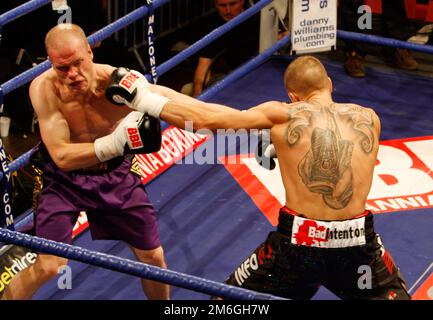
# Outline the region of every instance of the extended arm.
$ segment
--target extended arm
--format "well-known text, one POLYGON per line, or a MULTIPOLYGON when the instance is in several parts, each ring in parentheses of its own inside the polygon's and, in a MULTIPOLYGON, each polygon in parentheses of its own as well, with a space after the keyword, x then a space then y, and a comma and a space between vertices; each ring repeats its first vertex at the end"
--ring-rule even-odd
POLYGON ((126 104, 131 108, 163 120, 180 128, 186 128, 186 121, 193 122, 193 129, 196 130, 204 128, 214 131, 218 129, 253 129, 271 128, 274 124, 283 122, 288 120, 288 112, 281 102, 271 101, 244 112, 222 105, 202 102, 194 98, 179 93, 166 87, 153 85, 149 84, 143 75, 136 71, 118 70, 113 73, 113 79, 112 84, 107 88, 106 95, 109 100, 116 104, 126 104))
POLYGON ((256 110, 252 109, 243 111, 220 105, 203 103, 200 106, 195 103, 189 103, 186 101, 172 100, 165 104, 160 115, 161 119, 180 128, 185 128, 187 121, 192 122, 193 130, 206 129, 214 131, 221 129, 256 129, 271 128, 279 116, 272 112, 272 108, 271 103, 267 103, 268 107, 261 110, 256 110))

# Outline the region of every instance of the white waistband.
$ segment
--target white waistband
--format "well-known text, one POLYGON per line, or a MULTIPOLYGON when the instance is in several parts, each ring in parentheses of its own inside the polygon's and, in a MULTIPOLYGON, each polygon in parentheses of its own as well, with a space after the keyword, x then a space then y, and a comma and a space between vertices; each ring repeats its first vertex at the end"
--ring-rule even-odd
POLYGON ((291 242, 292 244, 315 247, 326 248, 340 248, 364 245, 366 243, 365 230, 365 217, 362 217, 355 219, 340 221, 321 221, 308 219, 297 216, 294 216, 292 231, 291 242))

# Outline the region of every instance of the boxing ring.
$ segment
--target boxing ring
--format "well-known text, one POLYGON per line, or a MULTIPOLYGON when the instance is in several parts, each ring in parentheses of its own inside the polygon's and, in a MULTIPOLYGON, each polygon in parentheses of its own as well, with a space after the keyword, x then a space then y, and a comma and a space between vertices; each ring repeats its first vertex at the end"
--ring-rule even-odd
MULTIPOLYGON (((92 241, 88 230, 76 237, 73 246, 53 242, 5 229, 0 229, 0 241, 69 258, 74 277, 72 290, 59 290, 55 278, 39 290, 33 299, 140 299, 144 297, 137 276, 160 281, 176 286, 171 289, 173 299, 208 299, 209 295, 240 299, 280 299, 273 296, 224 285, 223 281, 266 236, 274 227, 244 181, 250 181, 251 171, 219 165, 187 165, 175 164, 171 168, 148 183, 146 188, 158 214, 162 241, 169 270, 165 270, 133 261, 132 254, 126 244, 116 241, 92 241)), ((370 70, 366 80, 352 79, 345 75, 341 64, 329 61, 324 63, 334 83, 336 101, 350 101, 374 108, 382 120, 382 138, 385 146, 398 146, 404 143, 395 139, 433 140, 432 109, 428 107, 433 99, 433 92, 429 88, 432 79, 395 71, 389 72, 370 70)), ((412 294, 431 278, 433 255, 428 243, 433 239, 433 209, 427 206, 419 208, 379 212, 375 217, 376 231, 381 234, 385 244, 402 270, 412 294)), ((269 100, 287 100, 282 81, 282 74, 290 58, 273 54, 291 42, 288 35, 270 48, 245 64, 201 95, 200 99, 229 105, 242 109, 269 100)), ((261 0, 254 6, 156 68, 158 75, 163 74, 241 22, 254 14, 273 1, 261 0)), ((338 36, 343 39, 352 39, 433 54, 433 48, 390 39, 338 31, 338 36)), ((144 5, 88 37, 90 44, 104 40, 118 30, 149 13, 144 5)), ((51 66, 48 60, 0 85, 0 97, 27 83, 51 66)), ((9 22, 50 2, 49 0, 35 0, 0 16, 0 26, 9 22)), ((28 164, 32 149, 7 165, 11 173, 28 164)), ((333 295, 321 288, 315 299, 334 299, 333 295)), ((16 230, 31 220, 31 214, 16 222, 16 230)), ((230 153, 237 153, 241 147, 234 145, 228 146, 230 153)), ((155 0, 153 6, 156 8, 169 1, 155 0)), ((424 162, 433 163, 431 154, 423 158, 424 162)), ((433 179, 431 171, 427 173, 433 179)))

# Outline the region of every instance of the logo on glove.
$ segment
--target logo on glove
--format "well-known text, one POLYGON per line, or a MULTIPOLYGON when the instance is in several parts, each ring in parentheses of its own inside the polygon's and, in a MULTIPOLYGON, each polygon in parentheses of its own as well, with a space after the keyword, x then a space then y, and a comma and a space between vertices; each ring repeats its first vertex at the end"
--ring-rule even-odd
POLYGON ((131 149, 137 149, 143 147, 143 143, 140 136, 139 132, 137 128, 132 127, 127 129, 128 139, 128 145, 129 145, 131 149))
POLYGON ((132 72, 129 72, 123 77, 119 83, 120 86, 127 90, 128 90, 128 92, 132 93, 135 88, 134 86, 135 82, 139 79, 139 76, 132 72))

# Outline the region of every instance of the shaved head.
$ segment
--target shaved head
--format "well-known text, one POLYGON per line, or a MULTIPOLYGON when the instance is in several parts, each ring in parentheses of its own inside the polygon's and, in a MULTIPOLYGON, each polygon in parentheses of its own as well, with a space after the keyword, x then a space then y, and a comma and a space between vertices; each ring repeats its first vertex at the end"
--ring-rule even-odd
POLYGON ((317 58, 310 56, 301 56, 290 63, 285 72, 284 81, 286 89, 289 93, 295 93, 299 98, 306 97, 315 91, 328 90, 331 88, 328 80, 328 75, 323 65, 317 58))
POLYGON ((88 44, 87 38, 83 30, 77 25, 68 23, 59 24, 52 28, 47 34, 45 38, 45 44, 46 50, 49 56, 50 50, 56 50, 61 49, 73 43, 82 42, 84 48, 87 48, 88 44))

